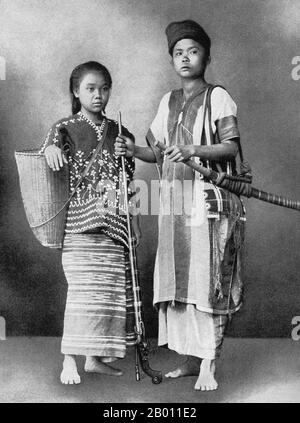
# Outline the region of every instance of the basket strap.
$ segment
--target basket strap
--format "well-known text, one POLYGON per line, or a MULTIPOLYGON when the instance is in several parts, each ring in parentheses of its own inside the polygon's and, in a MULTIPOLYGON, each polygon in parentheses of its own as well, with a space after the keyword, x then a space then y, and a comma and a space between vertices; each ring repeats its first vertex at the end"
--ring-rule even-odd
POLYGON ((37 225, 31 226, 32 225, 29 226, 33 229, 38 228, 48 223, 57 217, 65 208, 69 203, 76 192, 76 191, 79 186, 83 181, 87 175, 96 158, 98 154, 102 148, 105 140, 108 129, 108 123, 106 119, 104 117, 105 121, 105 124, 102 135, 94 152, 88 164, 84 170, 81 174, 80 178, 67 200, 57 213, 45 221, 37 225))

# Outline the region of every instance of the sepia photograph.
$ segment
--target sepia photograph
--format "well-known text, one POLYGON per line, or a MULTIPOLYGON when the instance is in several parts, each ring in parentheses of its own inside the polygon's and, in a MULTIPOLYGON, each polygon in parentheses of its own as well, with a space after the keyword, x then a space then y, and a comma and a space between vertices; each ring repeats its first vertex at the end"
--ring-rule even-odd
POLYGON ((46 404, 71 403, 98 404, 102 418, 200 418, 198 405, 204 403, 300 403, 300 151, 297 146, 300 138, 300 0, 0 0, 0 403, 46 404))

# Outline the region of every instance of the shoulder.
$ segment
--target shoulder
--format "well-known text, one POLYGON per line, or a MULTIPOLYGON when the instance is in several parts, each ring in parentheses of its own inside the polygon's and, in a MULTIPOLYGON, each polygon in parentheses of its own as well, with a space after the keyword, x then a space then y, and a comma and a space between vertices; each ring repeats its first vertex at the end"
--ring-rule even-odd
MULTIPOLYGON (((117 121, 112 119, 107 118, 108 123, 110 130, 113 134, 115 136, 117 136, 119 133, 119 125, 117 121)), ((134 139, 134 137, 132 133, 128 130, 128 128, 123 125, 122 126, 122 134, 131 138, 134 139)))
POLYGON ((227 90, 223 87, 221 86, 217 86, 212 88, 211 98, 215 100, 229 100, 229 99, 233 100, 231 96, 227 90))
POLYGON ((179 94, 180 90, 172 90, 174 91, 170 91, 163 95, 162 99, 161 97, 160 105, 163 105, 168 104, 170 99, 171 95, 175 95, 175 96, 179 94))
POLYGON ((110 127, 115 129, 116 127, 118 130, 118 124, 117 120, 112 119, 108 118, 105 119, 107 120, 109 127, 110 125, 110 127))
POLYGON ((165 94, 164 94, 159 103, 158 111, 161 112, 163 112, 168 111, 169 107, 170 100, 171 96, 176 95, 177 91, 180 91, 178 90, 173 90, 175 91, 170 91, 165 94))
POLYGON ((73 126, 79 123, 80 121, 79 116, 77 115, 69 115, 71 116, 64 117, 55 122, 52 126, 52 129, 59 129, 63 127, 73 126))
POLYGON ((219 102, 217 101, 226 102, 234 102, 233 98, 225 88, 221 86, 217 86, 212 89, 211 97, 212 101, 214 101, 219 102))
MULTIPOLYGON (((116 132, 116 131, 119 132, 119 125, 117 121, 117 120, 112 119, 108 118, 106 118, 108 125, 111 131, 116 132)), ((125 128, 123 124, 122 126, 122 130, 124 130, 124 128, 127 132, 128 131, 126 127, 125 128)))
POLYGON ((212 109, 226 109, 231 110, 233 114, 236 114, 237 108, 237 106, 235 102, 232 97, 225 88, 218 86, 217 86, 212 90, 211 97, 211 101, 212 109))

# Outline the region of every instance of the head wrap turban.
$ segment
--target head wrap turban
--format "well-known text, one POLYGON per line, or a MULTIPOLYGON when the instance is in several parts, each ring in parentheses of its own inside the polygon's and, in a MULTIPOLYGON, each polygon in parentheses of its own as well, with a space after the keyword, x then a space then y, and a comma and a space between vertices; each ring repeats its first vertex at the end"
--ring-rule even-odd
POLYGON ((165 32, 167 36, 168 46, 169 53, 172 55, 174 46, 179 40, 184 39, 192 39, 196 41, 203 46, 208 56, 210 55, 211 40, 203 28, 196 22, 192 20, 185 20, 183 21, 175 22, 171 22, 167 27, 165 32))

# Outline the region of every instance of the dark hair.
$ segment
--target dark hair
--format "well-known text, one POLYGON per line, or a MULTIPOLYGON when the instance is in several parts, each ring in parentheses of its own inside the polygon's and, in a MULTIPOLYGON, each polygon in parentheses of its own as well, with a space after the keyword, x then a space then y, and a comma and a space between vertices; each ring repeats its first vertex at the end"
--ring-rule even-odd
POLYGON ((69 87, 71 98, 72 110, 72 114, 75 114, 79 112, 81 108, 81 104, 79 99, 74 96, 74 90, 78 89, 81 82, 85 74, 89 72, 99 72, 102 74, 108 85, 110 88, 112 85, 112 79, 110 74, 107 68, 103 65, 94 61, 90 61, 79 65, 75 67, 71 74, 70 79, 69 87))

